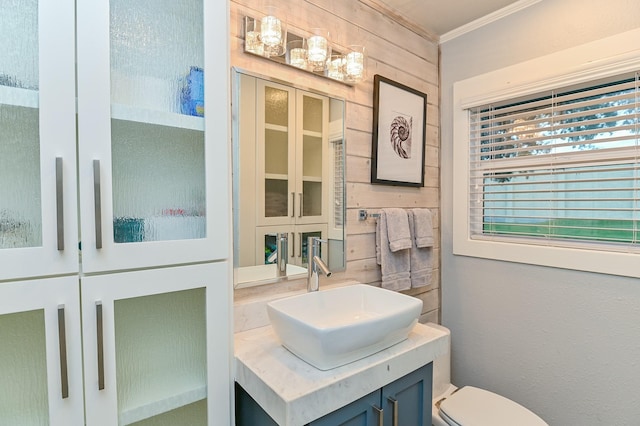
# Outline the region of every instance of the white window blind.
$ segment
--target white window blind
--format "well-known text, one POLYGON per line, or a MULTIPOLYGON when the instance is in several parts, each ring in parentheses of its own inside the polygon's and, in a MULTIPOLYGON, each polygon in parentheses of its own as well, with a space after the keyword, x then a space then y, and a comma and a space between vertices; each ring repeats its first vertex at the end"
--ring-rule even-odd
POLYGON ((532 244, 613 250, 640 250, 640 83, 638 73, 605 82, 543 94, 529 99, 497 105, 486 105, 470 110, 469 204, 470 238, 532 244))

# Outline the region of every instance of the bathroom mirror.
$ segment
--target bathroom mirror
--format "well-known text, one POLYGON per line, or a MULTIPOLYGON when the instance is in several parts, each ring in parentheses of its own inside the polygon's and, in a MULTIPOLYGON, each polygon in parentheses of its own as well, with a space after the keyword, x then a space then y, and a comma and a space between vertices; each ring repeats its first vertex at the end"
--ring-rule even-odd
POLYGON ((234 287, 239 288, 306 277, 308 261, 308 237, 316 237, 322 240, 320 255, 332 272, 345 270, 345 179, 344 100, 233 68, 232 126, 233 130, 233 204, 234 226, 234 287))

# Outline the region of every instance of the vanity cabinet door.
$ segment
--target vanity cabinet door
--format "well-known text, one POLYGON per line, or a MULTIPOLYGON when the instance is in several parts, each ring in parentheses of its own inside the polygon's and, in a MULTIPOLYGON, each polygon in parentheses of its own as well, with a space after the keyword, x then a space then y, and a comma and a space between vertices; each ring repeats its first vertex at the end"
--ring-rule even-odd
POLYGON ((236 381, 235 386, 235 425, 238 426, 279 426, 260 406, 236 381))
POLYGON ((358 400, 309 424, 313 426, 377 426, 381 425, 390 426, 426 426, 431 425, 432 364, 430 363, 411 373, 358 400))
POLYGON ((431 425, 432 377, 432 362, 415 371, 382 388, 382 398, 381 402, 384 409, 384 424, 396 426, 401 425, 431 425))
POLYGON ((310 423, 309 426, 376 426, 380 425, 380 418, 383 414, 379 407, 381 391, 376 391, 346 406, 310 423))

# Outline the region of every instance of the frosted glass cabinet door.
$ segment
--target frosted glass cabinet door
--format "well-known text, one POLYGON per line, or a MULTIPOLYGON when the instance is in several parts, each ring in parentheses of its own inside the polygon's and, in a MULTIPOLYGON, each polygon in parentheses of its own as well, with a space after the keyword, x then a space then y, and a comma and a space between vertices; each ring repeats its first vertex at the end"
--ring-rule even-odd
MULTIPOLYGON (((208 397, 214 386, 208 386, 210 376, 218 364, 228 362, 215 351, 225 347, 226 337, 217 340, 216 328, 228 333, 216 316, 228 311, 215 310, 220 298, 215 296, 211 283, 227 286, 227 263, 219 263, 93 276, 82 278, 82 290, 85 384, 87 425, 185 425, 193 426, 215 424, 216 415, 209 410, 210 405, 219 402, 208 397)), ((223 386, 228 387, 226 379, 223 386)))
POLYGON ((291 223, 300 200, 295 183, 296 164, 295 137, 296 120, 295 113, 295 90, 289 87, 266 81, 261 79, 257 79, 256 92, 256 133, 255 137, 256 149, 256 192, 257 220, 260 225, 279 225, 291 223))
POLYGON ((328 219, 328 201, 329 187, 328 183, 329 161, 328 131, 329 127, 329 103, 326 97, 302 91, 297 91, 297 137, 296 182, 300 203, 296 212, 296 223, 302 224, 319 223, 326 223, 328 219))
POLYGON ((29 280, 0 284, 0 425, 80 425, 84 422, 80 335, 80 309, 77 276, 36 280, 29 280))
POLYGON ((0 7, 0 125, 0 265, 0 281, 22 277, 32 277, 77 271, 77 236, 75 159, 74 1, 28 0, 0 0, 0 7))
POLYGON ((205 7, 204 0, 149 0, 132 2, 128 0, 78 0, 78 86, 81 217, 83 269, 88 272, 213 260, 227 258, 227 172, 228 104, 213 99, 208 93, 227 93, 228 68, 209 54, 214 38, 205 40, 205 29, 211 15, 227 12, 224 4, 205 7))

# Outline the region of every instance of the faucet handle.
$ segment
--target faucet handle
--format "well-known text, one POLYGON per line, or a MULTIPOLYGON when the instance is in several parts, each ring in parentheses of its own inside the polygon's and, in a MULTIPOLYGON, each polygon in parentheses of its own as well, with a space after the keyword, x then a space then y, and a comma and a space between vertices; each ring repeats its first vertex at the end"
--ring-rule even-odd
POLYGON ((327 243, 327 241, 326 239, 322 239, 319 237, 312 236, 307 238, 312 241, 313 244, 326 243, 327 243))

